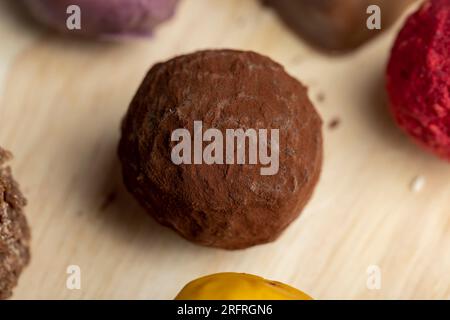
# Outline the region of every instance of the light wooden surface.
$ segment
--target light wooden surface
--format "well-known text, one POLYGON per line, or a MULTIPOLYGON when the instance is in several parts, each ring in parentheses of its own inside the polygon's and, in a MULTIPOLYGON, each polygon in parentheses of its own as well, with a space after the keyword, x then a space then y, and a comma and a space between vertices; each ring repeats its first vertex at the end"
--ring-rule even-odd
POLYGON ((92 298, 171 299, 186 282, 205 274, 227 271, 248 272, 291 284, 320 299, 450 298, 450 165, 422 152, 395 128, 386 110, 383 86, 383 74, 389 49, 395 36, 395 28, 353 54, 334 58, 321 55, 309 48, 282 25, 275 15, 261 7, 257 1, 227 0, 183 0, 175 19, 161 27, 154 38, 113 44, 65 38, 46 31, 24 17, 12 0, 0 1, 0 144, 14 152, 13 170, 29 201, 27 214, 32 230, 32 261, 20 279, 14 298, 52 298, 61 299, 92 298), (310 94, 325 122, 325 158, 322 177, 313 199, 302 214, 275 243, 233 252, 200 247, 186 242, 171 231, 159 226, 140 209, 122 186, 116 154, 120 121, 141 79, 153 63, 202 48, 233 48, 250 49, 268 55, 286 66, 287 70, 310 87, 310 94), (71 291, 66 288, 66 267, 73 264, 81 266, 83 289, 71 291), (381 290, 368 290, 366 269, 371 265, 378 265, 382 273, 381 290), (411 191, 410 184, 416 176, 426 177, 426 185, 418 194, 411 191), (337 117, 342 121, 338 128, 331 130, 326 125, 337 117))

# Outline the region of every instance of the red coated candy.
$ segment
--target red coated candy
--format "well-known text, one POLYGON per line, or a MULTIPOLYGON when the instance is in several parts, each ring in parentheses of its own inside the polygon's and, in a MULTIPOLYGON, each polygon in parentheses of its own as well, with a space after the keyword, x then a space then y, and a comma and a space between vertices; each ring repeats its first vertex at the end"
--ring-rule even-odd
POLYGON ((450 161, 450 0, 429 0, 416 12, 409 18, 399 35, 392 50, 391 56, 387 71, 387 88, 390 100, 391 110, 399 126, 421 145, 441 157, 450 161))

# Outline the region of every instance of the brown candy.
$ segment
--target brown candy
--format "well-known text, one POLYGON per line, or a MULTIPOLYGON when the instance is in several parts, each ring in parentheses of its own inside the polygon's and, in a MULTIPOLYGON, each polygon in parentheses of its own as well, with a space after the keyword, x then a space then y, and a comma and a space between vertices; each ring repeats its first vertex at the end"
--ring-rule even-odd
POLYGON ((28 264, 30 257, 29 247, 30 239, 30 231, 22 209, 26 205, 26 201, 19 189, 18 185, 12 176, 10 168, 2 165, 12 157, 10 153, 0 148, 0 299, 8 299, 12 294, 12 289, 17 285, 18 279, 24 267, 28 264))
POLYGON ((264 0, 265 3, 274 8, 289 27, 312 44, 324 50, 331 51, 347 51, 350 49, 356 48, 393 24, 398 17, 408 5, 412 4, 416 0, 264 0), (368 30, 366 23, 370 15, 367 12, 367 8, 371 5, 378 5, 381 10, 381 30, 368 30))
MULTIPOLYGON (((320 175, 322 156, 322 145, 321 120, 307 96, 307 90, 302 84, 285 72, 283 67, 268 58, 252 52, 224 50, 198 52, 178 57, 166 62, 155 65, 146 76, 131 104, 122 126, 122 137, 118 148, 126 187, 158 222, 173 229, 188 240, 204 245, 229 249, 238 249, 272 241, 297 217, 310 198, 320 175), (203 121, 203 131, 214 128, 225 135, 226 129, 279 129, 279 170, 273 175, 261 175, 262 164, 205 164, 174 164, 171 157, 175 143, 170 139, 175 129, 183 128, 192 133, 195 121, 203 121)), ((209 144, 203 141, 203 148, 209 144)))

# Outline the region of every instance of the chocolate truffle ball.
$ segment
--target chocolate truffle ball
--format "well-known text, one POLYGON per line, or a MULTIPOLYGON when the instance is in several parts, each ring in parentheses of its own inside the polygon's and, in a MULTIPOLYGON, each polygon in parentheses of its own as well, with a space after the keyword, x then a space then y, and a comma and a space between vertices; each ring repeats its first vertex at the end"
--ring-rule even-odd
POLYGON ((27 6, 31 14, 39 21, 57 30, 64 32, 68 32, 86 35, 99 35, 105 37, 132 36, 146 36, 151 35, 156 26, 172 17, 179 0, 25 0, 24 4, 27 6), (80 10, 80 29, 69 29, 67 26, 68 19, 72 22, 69 18, 75 11, 72 11, 70 7, 74 5, 78 6, 80 10))
POLYGON ((12 289, 17 285, 18 279, 24 267, 28 264, 30 257, 29 248, 30 234, 27 222, 23 212, 23 208, 27 203, 20 191, 17 183, 12 177, 11 172, 9 167, 3 167, 4 163, 11 158, 11 154, 0 148, 0 299, 8 299, 12 294, 12 289))
MULTIPOLYGON (((211 50, 180 56, 151 68, 137 92, 123 121, 119 152, 126 186, 147 211, 160 223, 173 229, 187 239, 203 245, 231 249, 238 249, 273 241, 300 213, 310 198, 320 175, 322 159, 322 121, 307 96, 307 89, 298 81, 286 73, 282 66, 268 58, 257 53, 228 50, 211 50), (278 155, 278 170, 263 173, 268 166, 261 154, 255 164, 252 160, 251 139, 247 139, 244 146, 246 162, 240 164, 237 156, 228 154, 223 140, 222 148, 218 147, 214 155, 223 154, 223 159, 208 164, 206 159, 196 158, 196 149, 182 154, 192 162, 177 163, 172 157, 177 142, 173 140, 173 135, 180 127, 193 135, 186 140, 192 145, 199 144, 195 135, 205 133, 211 129, 222 134, 225 140, 230 130, 258 131, 258 143, 265 140, 261 137, 267 134, 267 144, 259 144, 258 150, 278 155), (202 132, 195 128, 195 123, 202 122, 202 132), (278 143, 272 143, 275 133, 278 129, 278 143)), ((205 151, 213 139, 204 139, 201 146, 205 151)), ((216 137, 214 142, 222 140, 216 137)))
POLYGON ((387 89, 390 100, 390 108, 399 127, 403 129, 415 142, 444 159, 450 162, 450 0, 431 0, 425 2, 422 7, 409 17, 399 35, 393 48, 387 70, 387 89))
POLYGON ((329 51, 344 52, 356 48, 393 24, 406 7, 416 0, 300 0, 262 0, 268 5, 273 7, 286 24, 295 32, 317 47, 329 51), (381 30, 370 30, 367 26, 367 21, 370 15, 366 11, 370 5, 377 5, 381 10, 381 30))

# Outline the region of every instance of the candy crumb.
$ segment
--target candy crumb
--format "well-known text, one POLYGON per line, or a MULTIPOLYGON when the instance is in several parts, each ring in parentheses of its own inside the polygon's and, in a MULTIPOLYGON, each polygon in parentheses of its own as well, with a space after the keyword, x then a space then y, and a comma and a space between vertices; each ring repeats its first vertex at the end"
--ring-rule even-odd
POLYGON ((426 180, 424 176, 420 175, 413 179, 410 185, 410 188, 412 192, 417 193, 421 192, 423 189, 426 183, 426 180))

